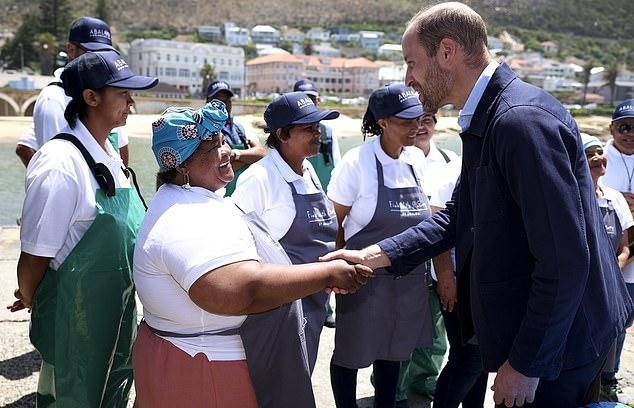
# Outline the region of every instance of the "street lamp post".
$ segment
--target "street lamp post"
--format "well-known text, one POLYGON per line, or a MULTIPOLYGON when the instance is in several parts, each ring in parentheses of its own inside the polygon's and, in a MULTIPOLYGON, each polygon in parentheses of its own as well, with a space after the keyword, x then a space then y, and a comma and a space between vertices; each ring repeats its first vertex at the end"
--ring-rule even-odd
POLYGON ((23 45, 24 44, 20 43, 18 45, 20 48, 20 56, 21 70, 23 73, 24 69, 24 54, 23 45))

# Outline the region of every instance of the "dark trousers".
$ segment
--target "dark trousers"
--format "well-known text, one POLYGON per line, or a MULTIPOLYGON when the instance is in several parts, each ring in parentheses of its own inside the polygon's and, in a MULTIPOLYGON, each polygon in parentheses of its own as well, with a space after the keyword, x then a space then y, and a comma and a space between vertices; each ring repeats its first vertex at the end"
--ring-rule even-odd
MULTIPOLYGON (((400 367, 400 362, 381 360, 376 360, 373 364, 374 381, 375 389, 374 408, 394 408, 395 402, 396 392, 400 367)), ((331 382, 335 403, 337 408, 357 408, 356 399, 357 375, 358 370, 346 368, 332 363, 331 360, 330 370, 331 382)))
POLYGON ((484 371, 479 346, 470 344, 463 345, 460 333, 459 321, 456 310, 451 313, 442 311, 448 340, 450 345, 448 359, 437 380, 433 406, 437 408, 457 408, 462 403, 462 408, 483 408, 488 377, 488 373, 484 371))
MULTIPOLYGON (((606 367, 603 376, 603 380, 610 380, 615 378, 616 374, 619 370, 620 366, 620 359, 625 340, 626 334, 625 327, 617 338, 616 345, 616 349, 615 364, 613 370, 609 367, 606 367)), ((626 287, 631 298, 634 299, 634 283, 626 283, 626 287)), ((626 327, 630 326, 632 323, 632 316, 629 317, 626 327)))
MULTIPOLYGON (((599 357, 587 364, 582 366, 566 370, 562 370, 558 378, 551 381, 541 379, 536 391, 534 403, 524 405, 524 407, 531 408, 574 407, 580 407, 592 402, 597 402, 600 388, 600 373, 608 351, 604 351, 599 357)), ((497 407, 503 407, 502 404, 497 407)))

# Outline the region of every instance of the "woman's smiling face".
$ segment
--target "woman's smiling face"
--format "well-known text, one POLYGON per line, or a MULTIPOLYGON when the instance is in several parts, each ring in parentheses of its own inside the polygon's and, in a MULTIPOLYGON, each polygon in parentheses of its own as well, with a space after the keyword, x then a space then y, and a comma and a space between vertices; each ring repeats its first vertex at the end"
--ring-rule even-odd
POLYGON ((232 167, 230 163, 230 149, 224 140, 224 135, 219 134, 209 139, 202 141, 198 148, 188 161, 185 166, 189 175, 190 185, 202 187, 212 191, 216 191, 226 186, 233 179, 234 175, 232 167))

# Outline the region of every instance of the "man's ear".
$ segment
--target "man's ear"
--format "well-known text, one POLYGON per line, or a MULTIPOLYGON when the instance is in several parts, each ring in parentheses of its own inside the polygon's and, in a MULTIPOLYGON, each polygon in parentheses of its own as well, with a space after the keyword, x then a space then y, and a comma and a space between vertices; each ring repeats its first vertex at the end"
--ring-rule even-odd
POLYGON ((441 67, 446 68, 454 63, 458 53, 459 53, 461 47, 456 41, 450 38, 443 38, 440 42, 438 48, 437 54, 437 58, 438 62, 441 67))

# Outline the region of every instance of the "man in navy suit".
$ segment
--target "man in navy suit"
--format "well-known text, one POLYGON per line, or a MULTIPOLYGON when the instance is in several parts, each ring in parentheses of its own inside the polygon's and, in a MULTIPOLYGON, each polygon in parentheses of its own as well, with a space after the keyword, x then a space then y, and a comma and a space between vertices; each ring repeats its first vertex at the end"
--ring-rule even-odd
POLYGON ((407 67, 406 83, 417 90, 428 113, 450 103, 461 110, 458 122, 462 129, 463 159, 461 178, 446 209, 400 234, 360 251, 341 250, 325 258, 341 257, 373 267, 390 266, 395 276, 403 275, 422 262, 455 246, 458 286, 458 307, 463 342, 479 343, 485 370, 497 373, 494 385, 495 404, 508 406, 577 407, 592 399, 592 388, 610 347, 631 311, 632 306, 602 222, 576 123, 558 101, 542 90, 521 81, 505 64, 499 65, 489 57, 485 22, 475 11, 460 3, 443 3, 421 11, 410 22, 401 42, 407 67))

